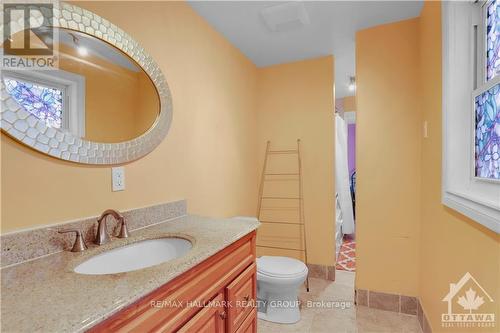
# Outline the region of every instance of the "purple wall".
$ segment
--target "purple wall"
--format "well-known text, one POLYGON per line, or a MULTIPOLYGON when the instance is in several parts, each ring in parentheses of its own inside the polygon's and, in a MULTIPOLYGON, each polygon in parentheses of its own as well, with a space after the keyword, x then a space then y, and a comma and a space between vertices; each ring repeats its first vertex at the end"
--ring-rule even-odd
POLYGON ((354 170, 355 172, 356 166, 356 159, 355 155, 356 147, 356 125, 354 124, 349 124, 348 127, 348 162, 349 174, 350 176, 354 170))

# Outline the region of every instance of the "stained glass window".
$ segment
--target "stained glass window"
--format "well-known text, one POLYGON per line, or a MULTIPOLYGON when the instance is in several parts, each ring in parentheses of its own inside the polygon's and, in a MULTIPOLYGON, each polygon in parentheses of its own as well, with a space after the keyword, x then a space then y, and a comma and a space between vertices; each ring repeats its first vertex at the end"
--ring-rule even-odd
POLYGON ((487 73, 487 80, 491 79, 500 73, 500 10, 497 10, 498 0, 492 0, 488 5, 487 9, 486 20, 487 29, 486 44, 486 49, 487 53, 486 57, 487 63, 486 67, 487 73))
POLYGON ((475 173, 477 177, 492 179, 500 179, 500 84, 495 85, 475 98, 475 173))
POLYGON ((63 95, 62 91, 56 88, 41 85, 10 78, 4 78, 4 83, 7 91, 24 109, 44 121, 48 127, 61 128, 62 122, 63 99, 63 95))

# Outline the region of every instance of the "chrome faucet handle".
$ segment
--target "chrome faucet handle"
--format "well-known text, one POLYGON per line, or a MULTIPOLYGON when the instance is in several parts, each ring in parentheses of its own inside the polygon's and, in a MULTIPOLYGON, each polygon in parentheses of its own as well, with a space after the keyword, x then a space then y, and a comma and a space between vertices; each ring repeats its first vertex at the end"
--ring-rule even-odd
POLYGON ((87 249, 87 245, 86 245, 82 235, 81 231, 77 229, 64 229, 62 230, 58 230, 58 233, 69 233, 73 232, 76 234, 76 238, 72 248, 70 252, 81 252, 86 250, 87 249))
POLYGON ((119 238, 128 238, 129 236, 128 228, 126 223, 125 218, 122 217, 120 223, 120 231, 118 237, 119 238))

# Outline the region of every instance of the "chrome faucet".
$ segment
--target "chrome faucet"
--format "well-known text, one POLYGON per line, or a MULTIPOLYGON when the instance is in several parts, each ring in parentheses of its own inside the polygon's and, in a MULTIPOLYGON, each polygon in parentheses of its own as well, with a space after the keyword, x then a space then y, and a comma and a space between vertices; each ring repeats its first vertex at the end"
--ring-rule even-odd
POLYGON ((95 241, 96 244, 101 245, 108 243, 110 241, 110 237, 106 225, 106 217, 111 214, 120 224, 120 231, 118 237, 121 238, 127 238, 129 235, 127 226, 123 215, 116 211, 112 209, 108 209, 101 214, 97 221, 98 223, 98 227, 96 236, 95 241))

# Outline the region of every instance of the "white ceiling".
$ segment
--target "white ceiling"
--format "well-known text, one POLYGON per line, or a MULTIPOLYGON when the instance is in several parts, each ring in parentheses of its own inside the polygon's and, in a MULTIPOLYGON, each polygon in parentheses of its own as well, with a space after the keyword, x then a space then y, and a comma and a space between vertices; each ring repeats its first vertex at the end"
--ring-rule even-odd
POLYGON ((348 89, 349 77, 355 75, 355 32, 360 29, 419 16, 424 1, 303 1, 310 23, 301 27, 296 27, 285 31, 271 32, 262 19, 260 11, 264 8, 285 3, 281 1, 188 1, 192 8, 237 47, 259 67, 289 62, 333 54, 335 56, 336 68, 335 78, 337 98, 353 95, 348 89))

